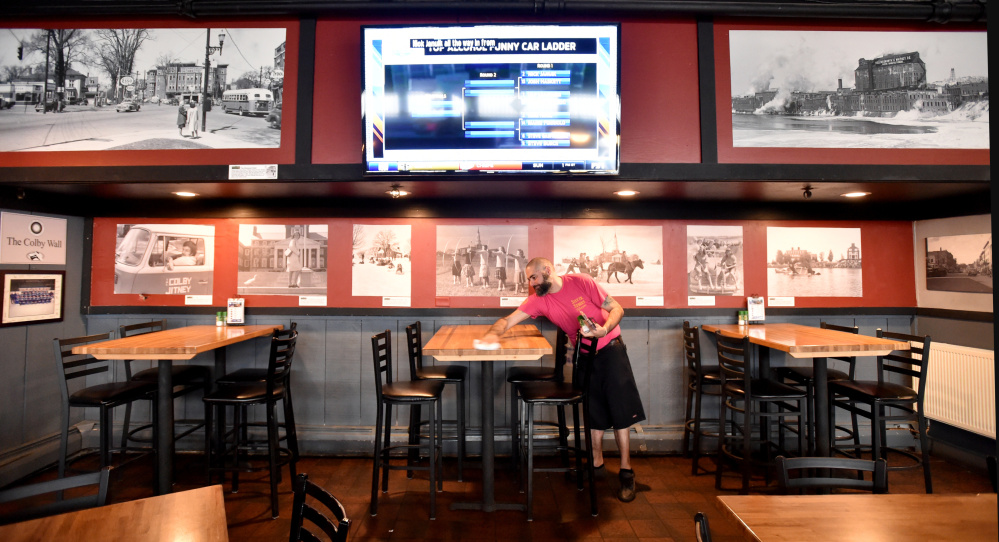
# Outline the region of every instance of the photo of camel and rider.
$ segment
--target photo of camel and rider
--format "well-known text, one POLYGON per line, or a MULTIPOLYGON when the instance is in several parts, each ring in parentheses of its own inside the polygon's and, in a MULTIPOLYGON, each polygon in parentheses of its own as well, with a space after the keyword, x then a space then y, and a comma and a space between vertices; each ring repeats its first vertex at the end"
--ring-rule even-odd
POLYGON ((744 296, 743 252, 744 247, 742 226, 698 225, 688 225, 687 230, 686 255, 687 286, 688 296, 744 296))
POLYGON ((625 296, 648 297, 663 296, 664 287, 663 256, 663 234, 661 226, 570 226, 554 226, 554 241, 553 262, 559 275, 570 273, 586 273, 592 275, 610 296, 625 296))

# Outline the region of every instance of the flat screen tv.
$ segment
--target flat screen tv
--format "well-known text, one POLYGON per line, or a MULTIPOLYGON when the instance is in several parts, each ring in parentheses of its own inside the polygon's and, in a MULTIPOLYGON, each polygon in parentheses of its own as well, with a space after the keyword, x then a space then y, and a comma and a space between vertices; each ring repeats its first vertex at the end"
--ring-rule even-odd
POLYGON ((617 174, 619 166, 619 24, 492 24, 468 25, 362 26, 364 164, 367 175, 460 173, 617 174))

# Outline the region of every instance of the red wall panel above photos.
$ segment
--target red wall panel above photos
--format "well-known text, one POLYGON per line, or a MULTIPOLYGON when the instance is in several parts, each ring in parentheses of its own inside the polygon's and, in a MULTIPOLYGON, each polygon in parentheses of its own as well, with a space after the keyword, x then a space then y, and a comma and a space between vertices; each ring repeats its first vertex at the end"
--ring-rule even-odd
POLYGON ((926 27, 826 23, 809 25, 786 21, 769 23, 725 22, 716 22, 714 40, 718 154, 720 163, 959 165, 990 165, 989 141, 986 34, 984 27, 941 26, 927 32, 926 27))
MULTIPOLYGON (((657 21, 625 21, 621 23, 621 161, 628 163, 696 163, 700 161, 700 134, 698 105, 697 23, 687 18, 657 21)), ((418 24, 458 24, 455 20, 338 20, 318 20, 316 35, 316 60, 313 120, 313 164, 353 164, 361 162, 361 25, 418 24)), ((520 20, 514 22, 529 23, 534 21, 520 20)))
POLYGON ((0 83, 0 96, 12 89, 18 93, 16 105, 0 112, 0 164, 6 167, 211 165, 246 164, 291 164, 295 161, 299 33, 298 19, 192 22, 187 19, 165 20, 118 19, 99 21, 59 21, 0 23, 0 47, 14 52, 17 43, 31 44, 32 37, 45 35, 41 28, 56 30, 72 55, 65 85, 54 81, 54 54, 49 54, 49 95, 60 86, 64 103, 61 111, 37 111, 34 104, 41 101, 46 58, 44 40, 36 47, 25 45, 22 75, 10 89, 0 83), (217 94, 210 111, 204 112, 205 129, 195 134, 188 128, 178 129, 179 107, 184 98, 203 93, 206 50, 211 46, 209 94, 217 94), (126 74, 112 76, 100 53, 125 40, 141 41, 126 74), (228 86, 230 90, 263 87, 260 92, 222 97, 228 86), (275 121, 267 117, 274 111, 281 114, 275 121), (228 102, 230 115, 223 111, 228 102))
MULTIPOLYGON (((744 308, 747 295, 788 295, 768 293, 768 242, 768 228, 842 228, 858 231, 862 263, 862 292, 860 296, 798 295, 792 300, 795 308, 876 307, 916 307, 912 223, 903 221, 834 222, 830 221, 727 221, 586 220, 432 219, 308 219, 275 221, 267 219, 220 219, 206 220, 122 218, 94 218, 90 294, 92 307, 184 307, 187 293, 195 294, 199 278, 190 274, 194 267, 167 269, 165 253, 178 259, 185 243, 194 242, 193 256, 209 255, 211 306, 222 307, 229 297, 245 297, 247 307, 299 307, 301 296, 326 296, 326 308, 393 309, 380 295, 355 295, 357 281, 370 283, 374 273, 393 281, 409 281, 409 300, 397 307, 425 308, 501 308, 501 296, 490 271, 489 291, 450 288, 450 266, 445 264, 456 246, 489 245, 491 257, 509 244, 508 255, 523 249, 525 259, 537 256, 557 259, 558 273, 566 272, 568 258, 580 251, 627 251, 630 260, 640 256, 647 265, 635 271, 634 285, 614 282, 603 270, 595 279, 626 308, 677 309, 688 308, 688 274, 691 264, 687 226, 739 226, 745 295, 716 295, 710 308, 744 308), (403 229, 410 239, 400 239, 395 268, 369 257, 372 253, 357 245, 358 225, 403 229), (295 229, 305 230, 313 251, 304 260, 312 275, 300 288, 284 289, 289 279, 285 250, 295 229), (253 269, 237 269, 240 258, 247 265, 249 242, 240 238, 258 231, 277 239, 271 248, 272 262, 261 262, 264 280, 253 269), (153 223, 146 238, 162 244, 149 250, 135 239, 124 240, 125 225, 153 223), (149 281, 133 289, 124 273, 116 279, 115 259, 126 260, 130 250, 144 255, 121 269, 127 274, 143 273, 149 281), (644 303, 631 292, 662 299, 662 305, 644 303), (284 281, 269 290, 259 288, 268 280, 284 281), (648 240, 661 236, 661 246, 648 246, 648 240), (466 292, 462 295, 437 295, 442 291, 466 292), (364 252, 365 263, 359 263, 358 254, 364 252)), ((506 298, 521 296, 511 287, 514 277, 508 276, 506 298)))

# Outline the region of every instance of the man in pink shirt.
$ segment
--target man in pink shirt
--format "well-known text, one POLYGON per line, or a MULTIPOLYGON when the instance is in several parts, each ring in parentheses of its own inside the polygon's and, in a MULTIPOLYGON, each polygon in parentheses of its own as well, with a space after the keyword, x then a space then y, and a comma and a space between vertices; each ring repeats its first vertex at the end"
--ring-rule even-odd
POLYGON ((598 338, 598 349, 590 382, 590 416, 593 447, 593 467, 601 472, 604 464, 602 441, 605 430, 612 429, 620 455, 620 487, 618 498, 625 503, 635 499, 635 479, 630 462, 630 426, 645 420, 645 413, 618 325, 624 313, 623 307, 609 295, 588 274, 568 274, 560 277, 554 275, 554 264, 545 258, 533 258, 525 267, 528 282, 535 291, 512 314, 498 320, 479 341, 488 344, 495 343, 508 330, 529 317, 544 316, 561 329, 574 341, 579 328, 578 317, 581 311, 597 325, 582 336, 598 338))

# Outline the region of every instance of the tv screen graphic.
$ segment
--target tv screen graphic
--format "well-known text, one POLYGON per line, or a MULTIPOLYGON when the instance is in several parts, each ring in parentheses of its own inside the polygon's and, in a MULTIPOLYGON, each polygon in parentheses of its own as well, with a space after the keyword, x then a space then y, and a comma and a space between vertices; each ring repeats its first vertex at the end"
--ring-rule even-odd
POLYGON ((617 174, 619 165, 619 25, 510 25, 362 27, 363 59, 364 162, 367 174, 500 173, 574 173, 617 174))

